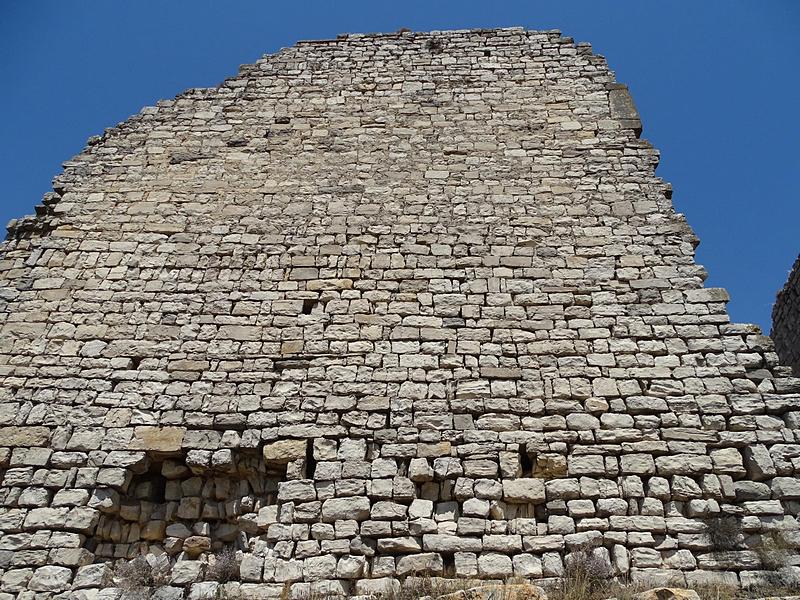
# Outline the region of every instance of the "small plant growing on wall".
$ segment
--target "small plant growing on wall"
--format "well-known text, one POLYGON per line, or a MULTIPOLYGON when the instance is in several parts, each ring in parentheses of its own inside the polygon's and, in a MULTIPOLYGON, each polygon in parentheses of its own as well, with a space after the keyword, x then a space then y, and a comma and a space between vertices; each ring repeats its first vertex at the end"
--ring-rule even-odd
POLYGON ((599 594, 608 583, 612 575, 610 565, 588 547, 584 547, 575 550, 569 554, 566 561, 560 596, 564 600, 584 600, 599 594))
POLYGON ((792 547, 780 531, 769 531, 761 536, 761 540, 756 550, 763 567, 766 569, 776 571, 788 565, 792 547))
POLYGON ((123 591, 123 600, 143 600, 149 597, 151 588, 167 585, 170 579, 171 568, 168 558, 164 555, 158 556, 149 555, 138 557, 132 560, 119 562, 114 571, 114 583, 123 591))
POLYGON ((715 517, 706 521, 707 531, 714 549, 720 551, 732 550, 736 548, 742 536, 742 531, 740 522, 737 517, 728 515, 715 517))
POLYGON ((227 546, 213 555, 208 574, 208 578, 221 583, 225 583, 233 581, 238 581, 240 576, 239 565, 236 554, 236 549, 232 546, 227 546))

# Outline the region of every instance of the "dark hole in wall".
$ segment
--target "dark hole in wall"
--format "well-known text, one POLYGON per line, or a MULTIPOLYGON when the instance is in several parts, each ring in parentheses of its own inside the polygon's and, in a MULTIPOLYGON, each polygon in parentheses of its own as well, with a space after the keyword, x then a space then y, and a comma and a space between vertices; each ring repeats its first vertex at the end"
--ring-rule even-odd
POLYGON ((410 459, 401 459, 397 461, 398 469, 397 475, 400 477, 407 477, 410 465, 410 459))
POLYGON ((531 477, 533 473, 534 467, 534 462, 531 456, 523 451, 520 456, 521 468, 523 477, 531 477))
POLYGON ((314 456, 313 447, 313 443, 308 443, 306 447, 305 465, 305 469, 306 473, 305 476, 309 479, 313 478, 317 462, 314 456))
POLYGON ((135 487, 134 492, 137 499, 157 503, 163 503, 166 499, 166 491, 167 479, 161 473, 162 466, 161 463, 151 463, 149 470, 144 474, 136 476, 133 481, 135 487))
POLYGON ((318 301, 315 299, 303 299, 302 314, 311 314, 313 308, 317 305, 318 301))
POLYGON ((455 577, 455 559, 453 555, 442 554, 443 566, 443 573, 444 577, 450 578, 455 577))
POLYGON ((484 56, 488 57, 491 56, 491 51, 489 50, 484 50, 483 52, 484 56))
POLYGON ((443 45, 442 41, 436 38, 430 38, 426 44, 426 48, 433 53, 440 53, 443 49, 443 45))

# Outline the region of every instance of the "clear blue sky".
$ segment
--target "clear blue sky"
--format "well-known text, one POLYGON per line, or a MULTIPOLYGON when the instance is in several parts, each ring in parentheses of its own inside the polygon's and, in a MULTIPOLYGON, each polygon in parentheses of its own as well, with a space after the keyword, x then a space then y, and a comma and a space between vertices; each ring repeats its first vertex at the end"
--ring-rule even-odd
POLYGON ((159 100, 191 87, 211 86, 236 73, 239 66, 303 39, 330 38, 339 33, 511 26, 535 29, 558 29, 580 41, 592 42, 595 51, 606 56, 619 81, 629 84, 643 118, 644 134, 663 154, 658 174, 673 184, 675 209, 684 213, 702 241, 697 259, 710 273, 707 285, 725 287, 731 292, 730 312, 735 322, 754 322, 769 330, 771 304, 800 249, 800 0, 718 0, 454 1, 324 1, 99 0, 0 0, 0 222, 31 213, 63 162, 81 150, 85 140, 159 100))

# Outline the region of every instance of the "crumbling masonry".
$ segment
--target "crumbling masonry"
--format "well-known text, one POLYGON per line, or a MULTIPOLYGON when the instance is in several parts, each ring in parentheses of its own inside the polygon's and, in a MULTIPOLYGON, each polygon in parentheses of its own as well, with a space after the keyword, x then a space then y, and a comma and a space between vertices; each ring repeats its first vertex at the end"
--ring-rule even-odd
POLYGON ((694 262, 695 235, 670 203, 670 187, 654 175, 659 153, 638 137, 642 125, 628 92, 589 47, 555 33, 506 29, 346 36, 305 43, 261 59, 215 89, 189 90, 92 139, 84 152, 69 162, 35 216, 12 222, 0 259, 0 600, 29 589, 38 598, 93 598, 92 589, 108 587, 114 562, 148 553, 171 557, 173 597, 215 589, 204 565, 224 546, 240 551, 242 590, 253 597, 335 592, 364 594, 390 588, 408 576, 558 578, 572 552, 586 548, 618 574, 655 581, 757 583, 779 565, 765 564, 759 546, 778 533, 787 550, 784 572, 800 570, 790 548, 800 544, 800 386, 755 326, 730 324, 725 290, 703 288, 705 271, 694 262))

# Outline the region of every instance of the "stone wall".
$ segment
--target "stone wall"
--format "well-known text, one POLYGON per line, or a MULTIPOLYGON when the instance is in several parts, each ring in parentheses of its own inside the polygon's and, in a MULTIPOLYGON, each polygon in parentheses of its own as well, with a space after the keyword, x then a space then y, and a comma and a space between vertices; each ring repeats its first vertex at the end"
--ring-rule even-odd
POLYGON ((800 257, 798 257, 783 288, 778 294, 772 312, 772 328, 771 335, 782 364, 791 366, 795 375, 800 373, 800 257))
MULTIPOLYGON (((778 531, 789 550, 800 543, 796 517, 800 507, 800 388, 756 327, 729 323, 725 290, 703 288, 704 270, 694 262, 695 235, 670 204, 670 187, 654 175, 659 153, 638 137, 642 125, 626 87, 616 83, 603 58, 558 33, 505 29, 339 37, 335 40, 304 42, 250 65, 215 89, 192 90, 148 109, 95 139, 59 175, 36 216, 12 223, 0 259, 0 533, 0 598, 28 589, 40 597, 87 597, 108 584, 111 566, 142 554, 171 561, 173 590, 214 591, 205 565, 225 546, 238 549, 243 592, 257 598, 318 593, 361 593, 390 588, 411 575, 555 580, 575 551, 587 549, 619 576, 640 580, 753 584, 770 574, 757 548, 778 531)), ((786 569, 797 571, 797 557, 786 551, 786 569)))

